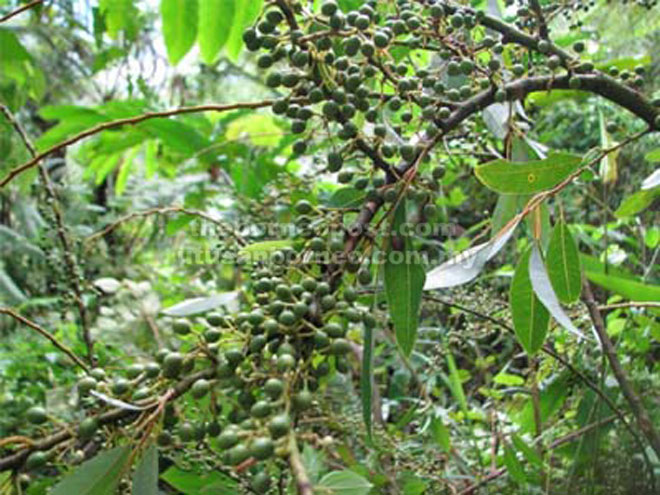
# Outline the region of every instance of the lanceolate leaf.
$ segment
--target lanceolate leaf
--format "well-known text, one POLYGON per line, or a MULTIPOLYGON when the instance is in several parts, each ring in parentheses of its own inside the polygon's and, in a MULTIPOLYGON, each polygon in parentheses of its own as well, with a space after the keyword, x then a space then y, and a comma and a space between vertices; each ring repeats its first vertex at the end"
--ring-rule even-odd
POLYGON ((234 0, 238 2, 235 14, 232 24, 232 28, 230 32, 229 37, 226 43, 226 50, 231 59, 235 61, 244 45, 243 38, 243 33, 246 27, 250 25, 258 15, 261 9, 264 0, 252 0, 248 1, 242 0, 234 0))
POLYGON ((198 18, 198 0, 161 0, 160 8, 163 26, 163 33, 170 63, 176 65, 188 52, 194 44, 197 36, 198 18))
POLYGON ((618 218, 623 218, 635 215, 641 212, 650 206, 660 195, 660 187, 656 187, 651 189, 643 189, 625 197, 617 209, 613 214, 618 218))
POLYGON ((510 303, 515 333, 524 350, 530 355, 534 355, 542 346, 547 333, 549 318, 549 314, 534 293, 530 279, 528 266, 532 250, 528 250, 521 258, 514 274, 510 289, 510 303))
POLYGON ((523 468, 520 462, 517 458, 515 453, 509 445, 504 445, 504 454, 503 461, 507 469, 508 474, 510 475, 512 479, 519 483, 524 483, 527 481, 525 473, 523 468))
POLYGON ((496 235, 487 242, 468 249, 446 262, 427 273, 424 290, 447 288, 467 283, 477 277, 487 262, 495 256, 502 248, 510 238, 521 219, 518 219, 510 223, 496 235))
POLYGON ((74 471, 59 482, 51 492, 51 495, 115 495, 118 484, 126 466, 130 452, 130 446, 122 446, 101 453, 77 467, 74 471))
POLYGON ((133 478, 132 493, 142 495, 159 495, 158 484, 159 473, 158 468, 158 450, 153 444, 145 452, 142 459, 136 469, 133 478))
POLYGON ((234 21, 235 9, 235 0, 199 0, 199 26, 198 43, 202 60, 207 64, 212 64, 215 60, 218 54, 227 41, 234 21))
POLYGON ((551 188, 559 183, 577 169, 581 162, 581 158, 570 154, 557 153, 549 155, 547 159, 521 162, 512 162, 501 158, 476 167, 475 172, 479 180, 489 188, 497 192, 507 194, 527 194, 539 192, 551 188))
POLYGON ((558 300, 549 278, 538 246, 535 243, 532 248, 531 255, 529 261, 529 276, 534 293, 545 307, 562 326, 579 337, 584 339, 584 336, 573 324, 561 307, 558 300))
MULTIPOLYGON (((424 286, 425 274, 423 269, 411 248, 409 239, 403 238, 403 251, 396 251, 392 245, 388 251, 384 269, 384 278, 386 294, 389 309, 395 329, 397 342, 405 355, 410 355, 416 339, 422 290, 424 286)), ((392 231, 399 232, 399 226, 406 220, 406 204, 404 199, 396 210, 392 231)))
POLYGON ((573 303, 578 300, 581 290, 581 270, 577 246, 565 222, 562 220, 555 225, 547 252, 547 260, 548 274, 554 289, 560 301, 565 304, 573 303))

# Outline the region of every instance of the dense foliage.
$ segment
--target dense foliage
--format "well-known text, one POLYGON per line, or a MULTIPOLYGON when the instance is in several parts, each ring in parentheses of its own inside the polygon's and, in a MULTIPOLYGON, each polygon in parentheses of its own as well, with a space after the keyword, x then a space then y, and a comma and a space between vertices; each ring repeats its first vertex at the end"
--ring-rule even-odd
POLYGON ((146 1, 4 0, 0 10, 0 495, 220 494, 259 493, 312 495, 537 493, 652 494, 660 487, 660 289, 658 285, 660 162, 659 13, 656 1, 445 0, 174 0, 146 1))

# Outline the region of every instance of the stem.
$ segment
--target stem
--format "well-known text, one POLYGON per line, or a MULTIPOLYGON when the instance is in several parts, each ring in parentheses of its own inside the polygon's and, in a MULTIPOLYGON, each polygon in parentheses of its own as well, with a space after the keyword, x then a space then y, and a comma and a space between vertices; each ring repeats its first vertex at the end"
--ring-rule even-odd
POLYGON ((648 413, 639 396, 632 387, 618 358, 612 341, 607 333, 605 324, 603 320, 602 315, 594 298, 589 282, 585 278, 583 281, 583 300, 588 308, 591 319, 603 350, 609 362, 615 377, 637 421, 639 428, 650 444, 657 456, 660 457, 660 436, 654 427, 648 413))
POLYGON ((299 495, 313 495, 313 486, 305 469, 298 447, 294 433, 292 432, 289 437, 289 462, 299 495))
POLYGON ((2 23, 21 13, 34 7, 42 3, 45 0, 34 0, 20 7, 15 10, 10 12, 2 17, 0 17, 0 23, 2 23))

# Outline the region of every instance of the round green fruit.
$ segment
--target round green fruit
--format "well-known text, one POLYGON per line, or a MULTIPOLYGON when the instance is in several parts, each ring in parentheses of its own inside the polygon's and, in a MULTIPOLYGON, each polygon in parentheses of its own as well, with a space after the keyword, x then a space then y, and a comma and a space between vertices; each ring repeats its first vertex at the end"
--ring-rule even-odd
POLYGON ((268 425, 268 429, 272 437, 276 439, 285 436, 290 431, 291 425, 289 416, 285 414, 281 414, 276 416, 271 419, 268 425))
POLYGON ((42 424, 46 422, 48 418, 46 411, 43 407, 35 406, 27 410, 26 417, 29 422, 33 424, 42 424))
POLYGON ((93 417, 86 418, 79 424, 77 432, 78 433, 78 437, 84 440, 88 440, 92 438, 98 429, 98 422, 97 418, 93 417))
POLYGON ((261 400, 257 402, 251 407, 250 412, 253 417, 258 418, 264 418, 270 415, 271 411, 271 405, 266 401, 261 400))
POLYGON ((167 355, 163 361, 163 376, 170 379, 175 378, 179 375, 183 367, 183 357, 180 353, 176 352, 172 352, 167 354, 167 355))
POLYGON ((201 399, 209 393, 210 389, 210 384, 208 380, 204 379, 198 379, 191 388, 191 395, 196 399, 201 399))
POLYGON ((31 453, 28 457, 25 464, 26 469, 30 470, 37 469, 44 466, 48 461, 48 457, 47 453, 39 451, 31 453))
POLYGON ((276 378, 269 378, 264 385, 264 391, 271 399, 275 400, 279 398, 282 394, 285 388, 284 383, 280 380, 276 378))
POLYGON ((253 440, 250 446, 250 455, 258 460, 265 460, 269 458, 273 455, 274 451, 274 443, 270 438, 266 437, 260 437, 253 440))
POLYGON ((218 446, 222 449, 228 449, 234 446, 239 442, 239 438, 237 432, 235 428, 227 428, 218 436, 217 441, 218 446))
POLYGON ((177 319, 173 324, 173 330, 176 334, 181 335, 186 335, 190 333, 192 329, 192 327, 189 321, 184 319, 177 319))

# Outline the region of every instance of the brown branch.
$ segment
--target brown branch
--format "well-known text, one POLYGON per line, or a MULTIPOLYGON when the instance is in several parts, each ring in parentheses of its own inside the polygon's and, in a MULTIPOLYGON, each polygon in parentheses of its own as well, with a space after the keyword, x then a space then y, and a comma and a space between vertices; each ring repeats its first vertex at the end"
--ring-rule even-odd
POLYGON ((583 300, 587 307, 593 324, 601 344, 603 351, 609 362, 613 373, 628 403, 640 429, 659 458, 660 456, 660 436, 656 430, 643 403, 629 381, 616 353, 616 349, 607 332, 606 327, 599 309, 592 292, 589 282, 584 277, 583 282, 583 300))
MULTIPOLYGON (((32 451, 47 451, 55 446, 72 438, 75 432, 69 428, 65 428, 57 432, 34 442, 32 446, 6 456, 0 459, 0 472, 20 468, 32 451)), ((197 380, 201 378, 209 379, 215 377, 215 371, 212 369, 207 369, 184 378, 173 387, 173 391, 168 398, 169 401, 174 400, 186 392, 193 384, 197 380)), ((138 411, 117 408, 96 416, 100 426, 114 424, 143 412, 144 410, 138 411)), ((149 409, 154 409, 158 407, 161 402, 156 402, 151 404, 149 409)))
POLYGON ((29 327, 33 329, 49 340, 53 345, 68 356, 79 366, 84 370, 88 371, 87 365, 68 347, 60 342, 49 332, 37 324, 8 308, 0 308, 0 314, 4 314, 9 316, 29 327))
MULTIPOLYGON (((5 186, 18 175, 35 166, 43 159, 51 154, 86 138, 107 130, 129 125, 135 125, 144 121, 156 118, 164 118, 176 115, 209 111, 222 112, 240 109, 256 109, 266 107, 272 105, 273 100, 263 100, 259 102, 248 102, 229 104, 209 104, 185 107, 157 112, 149 112, 133 117, 119 119, 102 123, 73 136, 57 144, 38 154, 25 163, 11 170, 0 182, 0 188, 5 186)), ((299 102, 303 99, 297 99, 293 98, 291 102, 299 102)))
POLYGON ((34 7, 42 3, 45 0, 34 0, 20 7, 15 10, 10 12, 2 17, 0 17, 0 23, 2 23, 21 13, 34 7))

